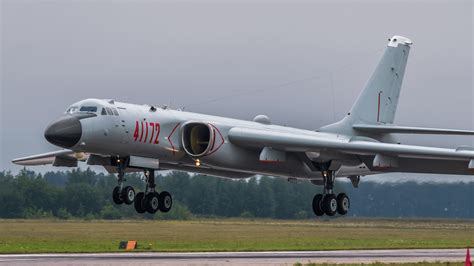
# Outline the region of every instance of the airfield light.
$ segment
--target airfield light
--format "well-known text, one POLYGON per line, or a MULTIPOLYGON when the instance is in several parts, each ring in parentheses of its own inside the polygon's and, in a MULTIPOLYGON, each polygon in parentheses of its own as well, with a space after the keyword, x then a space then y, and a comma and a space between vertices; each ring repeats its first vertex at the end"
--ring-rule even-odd
POLYGON ((199 167, 201 164, 200 159, 196 159, 195 162, 196 167, 199 167))

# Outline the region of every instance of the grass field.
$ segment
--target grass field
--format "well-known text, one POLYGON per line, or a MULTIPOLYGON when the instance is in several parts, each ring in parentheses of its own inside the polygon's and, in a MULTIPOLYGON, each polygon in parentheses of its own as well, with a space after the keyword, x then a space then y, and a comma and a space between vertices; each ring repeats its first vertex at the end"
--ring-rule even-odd
POLYGON ((138 251, 257 251, 302 250, 372 249, 411 248, 463 248, 474 245, 474 221, 462 221, 440 220, 431 221, 415 220, 361 220, 335 219, 327 221, 226 220, 156 221, 143 220, 139 221, 97 221, 33 220, 0 220, 0 253, 76 252, 111 252, 118 251, 119 240, 138 240, 138 251))

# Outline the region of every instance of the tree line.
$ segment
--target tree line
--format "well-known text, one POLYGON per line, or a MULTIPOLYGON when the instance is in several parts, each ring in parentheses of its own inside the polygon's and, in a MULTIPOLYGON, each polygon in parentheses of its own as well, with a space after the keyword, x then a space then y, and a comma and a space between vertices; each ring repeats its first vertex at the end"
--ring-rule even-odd
MULTIPOLYGON (((90 169, 84 170, 78 169, 40 174, 23 168, 16 176, 6 171, 0 172, 0 218, 53 218, 68 219, 72 218, 103 219, 139 218, 154 219, 189 219, 195 217, 229 217, 293 219, 317 219, 312 212, 312 199, 316 193, 321 193, 321 188, 307 181, 289 182, 284 178, 258 177, 242 180, 233 180, 201 175, 193 175, 183 172, 168 172, 162 175, 157 175, 157 191, 168 190, 173 196, 173 208, 168 214, 137 214, 131 205, 113 205, 111 194, 117 183, 114 175, 94 172, 90 169)), ((345 192, 350 196, 352 208, 347 216, 364 217, 379 217, 474 218, 474 182, 465 183, 438 184, 409 182, 397 183, 384 183, 366 182, 362 180, 360 187, 356 189, 348 182, 337 182, 335 192, 345 192)), ((126 174, 127 184, 133 185, 136 191, 143 191, 145 184, 141 173, 126 174)))

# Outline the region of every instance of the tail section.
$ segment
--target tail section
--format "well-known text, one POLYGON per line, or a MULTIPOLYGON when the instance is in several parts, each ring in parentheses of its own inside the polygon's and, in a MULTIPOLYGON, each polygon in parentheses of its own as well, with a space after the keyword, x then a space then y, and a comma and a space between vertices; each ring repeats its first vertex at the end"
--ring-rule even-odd
POLYGON ((344 133, 352 133, 352 126, 355 124, 390 124, 394 122, 395 115, 397 107, 403 78, 412 41, 406 37, 398 36, 393 36, 389 42, 381 59, 372 75, 355 103, 346 117, 342 120, 334 124, 322 128, 319 130, 325 132, 344 133))
POLYGON ((383 55, 374 72, 361 93, 350 111, 350 115, 360 123, 368 124, 389 123, 393 123, 399 98, 402 83, 409 52, 412 41, 407 38, 400 36, 395 36, 390 39, 387 47, 383 55))

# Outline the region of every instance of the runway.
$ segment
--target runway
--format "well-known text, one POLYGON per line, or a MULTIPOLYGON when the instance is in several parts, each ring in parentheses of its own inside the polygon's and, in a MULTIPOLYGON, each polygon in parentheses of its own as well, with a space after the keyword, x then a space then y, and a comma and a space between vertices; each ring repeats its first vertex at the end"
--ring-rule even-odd
POLYGON ((408 249, 406 250, 369 250, 319 251, 294 251, 272 252, 210 252, 188 253, 130 253, 126 252, 118 253, 64 254, 34 254, 0 255, 0 265, 134 265, 138 264, 143 265, 263 265, 292 265, 297 262, 304 263, 360 263, 383 262, 387 263, 394 262, 433 262, 437 261, 446 262, 465 261, 466 249, 408 249))

